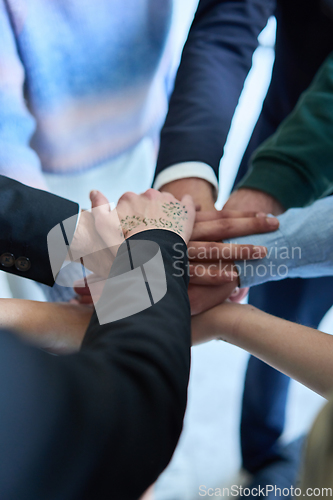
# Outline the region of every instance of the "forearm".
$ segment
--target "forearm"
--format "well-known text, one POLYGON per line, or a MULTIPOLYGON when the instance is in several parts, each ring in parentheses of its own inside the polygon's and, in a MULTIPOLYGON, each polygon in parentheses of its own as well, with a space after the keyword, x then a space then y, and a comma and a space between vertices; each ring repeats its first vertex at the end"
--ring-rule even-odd
POLYGON ((229 304, 223 304, 197 317, 192 319, 192 329, 194 333, 194 339, 199 342, 205 340, 204 328, 210 331, 210 338, 220 338, 245 350, 282 372, 300 382, 326 398, 333 389, 333 338, 329 335, 267 314, 249 305, 229 304))
POLYGON ((326 398, 333 390, 333 338, 328 334, 272 316, 254 308, 248 305, 246 314, 242 315, 233 335, 226 336, 226 340, 246 350, 263 361, 287 375, 305 385, 326 398))
POLYGON ((33 343, 33 344, 50 352, 55 352, 59 354, 78 351, 80 347, 93 312, 93 308, 89 306, 76 305, 64 303, 51 303, 17 299, 0 299, 0 328, 15 331, 21 338, 33 343))

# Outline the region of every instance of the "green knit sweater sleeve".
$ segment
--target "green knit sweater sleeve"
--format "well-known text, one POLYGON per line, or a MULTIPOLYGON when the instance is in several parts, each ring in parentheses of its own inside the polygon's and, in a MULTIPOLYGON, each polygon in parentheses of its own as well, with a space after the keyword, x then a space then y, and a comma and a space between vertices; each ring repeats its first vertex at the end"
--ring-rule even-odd
POLYGON ((257 189, 268 193, 276 198, 286 209, 305 206, 320 198, 333 193, 333 53, 331 53, 318 72, 310 87, 303 93, 294 110, 282 123, 275 133, 258 148, 252 157, 249 171, 242 181, 238 184, 237 188, 248 188, 257 189))

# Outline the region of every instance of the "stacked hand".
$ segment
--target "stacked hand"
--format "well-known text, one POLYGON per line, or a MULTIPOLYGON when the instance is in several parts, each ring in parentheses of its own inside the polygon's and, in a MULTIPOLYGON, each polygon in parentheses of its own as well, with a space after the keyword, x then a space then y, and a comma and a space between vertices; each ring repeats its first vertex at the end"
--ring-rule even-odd
MULTIPOLYGON (((112 218, 108 201, 100 192, 92 192, 91 197, 93 212, 86 212, 86 217, 82 217, 74 239, 77 251, 83 248, 86 256, 85 262, 95 274, 89 280, 99 281, 109 270, 114 254, 115 239, 120 245, 119 232, 125 238, 141 231, 164 228, 175 232, 181 236, 188 245, 190 280, 189 293, 193 315, 211 308, 232 296, 239 283, 238 276, 234 266, 234 260, 262 258, 267 254, 265 248, 248 245, 232 245, 221 242, 226 239, 239 236, 272 231, 278 228, 278 220, 266 217, 253 203, 250 211, 225 209, 218 212, 206 203, 196 203, 209 210, 195 211, 195 206, 190 196, 182 197, 181 202, 168 193, 160 193, 154 190, 149 190, 140 196, 127 192, 119 201, 117 208, 118 222, 121 226, 115 224, 112 218), (90 255, 88 249, 103 248, 105 250, 94 255, 94 250, 90 255)), ((70 332, 68 342, 73 349, 73 337, 78 347, 83 336, 91 308, 78 321, 82 311, 78 309, 75 322, 74 335, 70 332)), ((91 302, 89 288, 80 286, 75 289, 80 295, 82 304, 91 302)), ((66 340, 61 333, 61 349, 66 345, 66 340)), ((267 212, 273 212, 267 205, 267 212)), ((61 317, 57 308, 57 318, 61 317)), ((58 307, 66 307, 59 304, 58 307)), ((67 308, 66 313, 71 311, 67 308)))
MULTIPOLYGON (((109 272, 116 248, 128 237, 139 232, 155 229, 162 229, 175 232, 188 243, 193 227, 195 216, 195 206, 190 196, 184 196, 180 203, 171 195, 150 189, 141 195, 137 195, 133 193, 125 193, 119 201, 115 211, 111 211, 108 200, 99 192, 91 192, 92 212, 82 212, 74 238, 71 254, 82 255, 85 265, 98 274, 91 275, 98 284, 102 284, 105 277, 109 272)), ((48 351, 61 354, 75 351, 80 348, 84 334, 93 312, 91 305, 82 305, 92 301, 83 296, 82 304, 52 303, 42 303, 27 301, 6 300, 3 307, 4 311, 1 317, 2 326, 20 331, 21 335, 48 351)), ((77 290, 86 294, 88 288, 77 290)))
POLYGON ((203 179, 191 178, 177 180, 165 185, 160 189, 169 191, 177 197, 181 197, 185 193, 191 194, 194 201, 201 210, 196 215, 196 219, 189 247, 189 252, 191 277, 189 289, 192 315, 196 315, 221 303, 228 299, 239 301, 246 295, 247 290, 243 289, 238 291, 239 279, 234 264, 234 260, 247 260, 263 258, 266 254, 266 249, 262 247, 254 247, 250 245, 224 245, 222 241, 231 238, 274 231, 278 229, 279 223, 277 218, 265 216, 271 214, 277 215, 283 212, 283 207, 272 196, 259 191, 248 189, 241 189, 232 194, 222 211, 216 211, 214 204, 214 196, 212 185, 203 179))
MULTIPOLYGON (((154 190, 149 190, 143 195, 138 196, 128 192, 120 198, 117 207, 117 212, 125 237, 131 236, 137 232, 151 228, 162 228, 177 232, 183 237, 188 245, 188 253, 190 261, 189 271, 190 275, 189 296, 193 315, 198 314, 217 305, 229 298, 233 300, 240 300, 247 294, 246 290, 238 291, 239 279, 234 263, 235 260, 243 260, 260 259, 266 256, 266 249, 262 247, 255 247, 251 245, 240 245, 221 243, 227 239, 247 235, 275 231, 278 227, 278 220, 267 216, 261 211, 230 210, 226 208, 221 211, 214 210, 197 211, 193 227, 193 204, 191 216, 193 228, 191 236, 184 226, 183 218, 185 214, 184 201, 180 202, 167 192, 159 193, 154 190)), ((114 231, 110 226, 110 211, 108 201, 100 192, 92 192, 91 197, 94 221, 98 237, 103 239, 110 249, 114 243, 114 231)), ((91 303, 90 288, 94 285, 94 294, 98 293, 98 282, 106 277, 99 271, 88 278, 88 283, 77 283, 75 289, 79 296, 80 303, 91 303)), ((205 202, 199 204, 208 208, 212 208, 207 202, 207 191, 205 202)), ((107 275, 110 267, 106 267, 107 275)), ((269 208, 266 203, 265 208, 269 208)))
MULTIPOLYGON (((192 276, 190 282, 189 293, 191 304, 192 314, 197 314, 207 310, 229 298, 239 284, 238 274, 234 264, 234 260, 243 260, 260 259, 266 256, 266 249, 262 247, 256 247, 252 245, 238 245, 221 243, 226 239, 247 235, 275 231, 278 227, 278 220, 259 213, 222 210, 213 212, 198 212, 189 248, 189 256, 191 260, 191 266, 192 276)), ((237 297, 239 301, 247 292, 242 292, 237 297)))

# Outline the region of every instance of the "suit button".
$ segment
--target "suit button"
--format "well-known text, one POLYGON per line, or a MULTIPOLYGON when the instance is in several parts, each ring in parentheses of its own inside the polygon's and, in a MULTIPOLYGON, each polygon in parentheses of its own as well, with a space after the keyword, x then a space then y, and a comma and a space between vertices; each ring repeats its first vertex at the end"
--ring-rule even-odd
POLYGON ((29 259, 26 257, 22 256, 18 258, 17 258, 15 262, 15 266, 19 271, 24 272, 28 271, 31 267, 31 263, 29 259))
POLYGON ((0 262, 2 266, 7 267, 11 267, 13 266, 15 262, 15 258, 13 254, 9 253, 5 253, 0 256, 0 262))

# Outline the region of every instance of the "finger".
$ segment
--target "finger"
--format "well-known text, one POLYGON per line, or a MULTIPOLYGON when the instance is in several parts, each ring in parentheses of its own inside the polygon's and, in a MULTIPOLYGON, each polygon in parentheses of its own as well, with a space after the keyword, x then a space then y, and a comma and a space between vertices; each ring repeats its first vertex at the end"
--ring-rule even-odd
MULTIPOLYGON (((92 190, 90 193, 90 199, 92 204, 92 208, 101 207, 104 209, 108 207, 109 206, 109 202, 108 200, 100 191, 96 190, 92 190)), ((106 210, 109 211, 111 210, 106 210)))
POLYGON ((255 217, 251 218, 240 218, 232 219, 234 218, 221 219, 213 221, 200 222, 196 222, 193 229, 191 240, 196 241, 215 241, 249 235, 270 232, 277 230, 279 226, 279 220, 273 217, 255 217))
MULTIPOLYGON (((218 211, 214 210, 212 211, 201 211, 196 213, 196 222, 201 222, 210 220, 214 220, 230 218, 249 218, 258 216, 257 212, 251 211, 222 210, 218 211)), ((263 215, 260 212, 259 216, 263 215)))
POLYGON ((235 282, 230 282, 218 287, 214 286, 204 286, 190 284, 188 288, 188 293, 190 301, 191 309, 191 314, 196 315, 209 309, 225 301, 231 294, 235 288, 237 283, 235 282))
POLYGON ((222 218, 242 218, 263 217, 267 217, 268 214, 266 214, 262 212, 249 211, 245 211, 229 210, 226 209, 221 211, 221 214, 222 218))
POLYGON ((195 216, 195 204, 193 200, 192 196, 191 196, 187 194, 182 197, 181 202, 186 208, 189 213, 190 211, 191 217, 191 218, 195 216))
POLYGON ((267 253, 266 247, 260 246, 256 246, 248 244, 242 245, 216 242, 194 241, 190 241, 188 248, 188 255, 190 260, 201 262, 212 262, 222 260, 250 260, 261 259, 265 257, 267 253))
MULTIPOLYGON (((150 188, 144 192, 143 195, 147 197, 147 198, 151 200, 156 199, 162 194, 158 191, 152 188, 150 188)), ((167 194, 169 194, 168 192, 167 194)))
POLYGON ((231 281, 235 281, 235 287, 238 283, 238 279, 239 279, 237 271, 234 265, 229 263, 220 265, 221 264, 204 264, 203 263, 199 264, 189 265, 190 283, 200 285, 212 285, 217 286, 226 283, 230 283, 231 281))
MULTIPOLYGON (((119 245, 124 242, 124 238, 119 219, 117 210, 112 210, 108 199, 101 193, 95 190, 90 193, 90 196, 92 204, 92 213, 95 224, 95 228, 102 239, 113 256, 115 256, 119 245)), ((121 198, 126 205, 126 200, 130 199, 134 196, 138 196, 133 193, 127 192, 121 198)))
POLYGON ((237 287, 234 292, 233 292, 229 298, 230 301, 239 303, 240 302, 245 298, 249 291, 249 288, 242 288, 240 289, 237 287))

